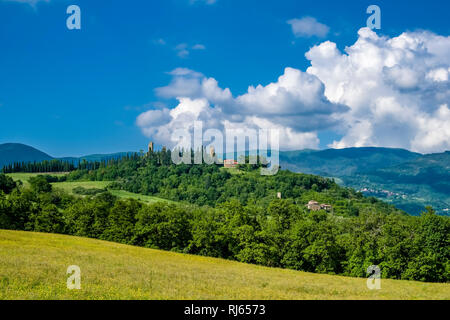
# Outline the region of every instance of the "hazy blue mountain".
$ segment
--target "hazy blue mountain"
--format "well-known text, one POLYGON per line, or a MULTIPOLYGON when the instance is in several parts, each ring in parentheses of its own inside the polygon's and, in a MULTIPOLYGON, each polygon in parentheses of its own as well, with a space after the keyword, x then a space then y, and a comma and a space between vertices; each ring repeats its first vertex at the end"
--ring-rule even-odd
POLYGON ((419 158, 421 154, 415 153, 401 149, 377 148, 347 148, 345 149, 330 149, 318 151, 310 150, 283 152, 280 153, 280 162, 282 167, 291 171, 308 173, 326 176, 332 176, 337 177, 353 175, 359 172, 365 172, 377 169, 396 165, 419 158))
POLYGON ((8 164, 16 162, 28 162, 50 160, 54 158, 51 156, 30 146, 18 143, 6 143, 4 144, 0 144, 0 168, 8 164))
POLYGON ((303 151, 281 152, 280 161, 282 167, 291 171, 307 173, 336 178, 339 183, 356 189, 368 196, 374 196, 388 202, 392 203, 411 214, 417 215, 424 210, 425 206, 430 205, 440 214, 450 215, 450 152, 435 154, 423 155, 400 149, 376 148, 350 148, 338 150, 331 149, 320 151, 303 151))
POLYGON ((432 206, 439 214, 450 215, 450 151, 445 153, 424 155, 414 160, 390 167, 377 169, 363 174, 358 174, 352 177, 344 177, 343 179, 346 184, 356 188, 366 188, 365 194, 371 194, 383 199, 394 204, 398 207, 413 214, 419 214, 426 205, 432 206))
POLYGON ((404 184, 421 184, 428 185, 437 191, 440 192, 450 193, 450 151, 445 152, 445 153, 425 155, 414 160, 399 165, 375 170, 369 174, 380 178, 380 180, 404 184))
POLYGON ((42 161, 47 160, 57 159, 70 162, 77 164, 79 160, 96 161, 101 161, 111 159, 116 159, 127 155, 128 154, 132 154, 135 152, 121 152, 109 154, 96 154, 88 155, 80 157, 71 157, 55 158, 49 155, 30 146, 22 144, 16 143, 6 143, 4 144, 0 144, 0 170, 3 166, 17 162, 38 162, 42 161))

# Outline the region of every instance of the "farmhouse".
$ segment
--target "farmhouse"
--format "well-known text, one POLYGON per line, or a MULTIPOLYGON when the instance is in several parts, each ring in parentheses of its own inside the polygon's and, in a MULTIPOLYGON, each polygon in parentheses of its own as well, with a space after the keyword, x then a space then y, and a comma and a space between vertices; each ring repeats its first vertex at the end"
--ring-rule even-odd
POLYGON ((319 204, 319 202, 312 200, 310 201, 309 201, 307 205, 306 205, 309 210, 314 211, 324 210, 327 211, 332 211, 332 206, 328 204, 319 204))
POLYGON ((320 205, 317 201, 311 200, 307 205, 307 207, 308 209, 313 211, 317 211, 321 209, 320 206, 320 205))

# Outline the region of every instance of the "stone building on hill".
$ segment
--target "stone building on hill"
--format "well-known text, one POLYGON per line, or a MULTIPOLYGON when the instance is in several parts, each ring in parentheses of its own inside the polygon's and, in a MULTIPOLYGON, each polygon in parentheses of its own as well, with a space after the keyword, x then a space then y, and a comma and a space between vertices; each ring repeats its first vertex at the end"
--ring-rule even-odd
POLYGON ((327 204, 319 204, 319 202, 312 200, 310 201, 309 201, 307 205, 306 205, 309 210, 314 211, 324 210, 329 212, 333 209, 331 205, 327 204))

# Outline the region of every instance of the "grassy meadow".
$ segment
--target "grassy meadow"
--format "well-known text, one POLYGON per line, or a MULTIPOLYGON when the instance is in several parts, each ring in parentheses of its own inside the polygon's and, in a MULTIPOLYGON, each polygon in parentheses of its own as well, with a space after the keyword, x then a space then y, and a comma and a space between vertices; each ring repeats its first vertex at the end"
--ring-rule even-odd
MULTIPOLYGON (((107 188, 111 181, 77 181, 73 182, 60 182, 52 183, 52 185, 55 189, 59 189, 63 190, 68 193, 74 195, 73 189, 78 187, 82 187, 86 189, 102 189, 107 188)), ((148 204, 153 203, 160 201, 169 202, 174 202, 169 200, 157 197, 133 193, 127 191, 121 190, 109 190, 111 194, 112 194, 120 198, 132 198, 148 204)), ((11 177, 16 181, 21 180, 26 187, 29 183, 28 180, 32 177, 40 175, 44 175, 47 173, 13 173, 11 174, 6 174, 11 177)), ((56 176, 60 176, 68 173, 49 173, 49 175, 56 176)))
POLYGON ((382 279, 381 290, 369 290, 366 285, 366 279, 316 274, 264 267, 223 260, 136 247, 96 240, 62 235, 0 230, 0 299, 251 299, 450 299, 450 284, 436 284, 382 279), (81 290, 67 290, 66 285, 67 276, 66 271, 69 265, 78 265, 81 269, 81 290))
MULTIPOLYGON (((78 181, 74 182, 65 182, 51 183, 55 189, 61 189, 70 194, 74 195, 73 189, 77 187, 82 187, 86 189, 104 189, 112 182, 108 181, 78 181)), ((127 191, 121 190, 109 190, 110 193, 119 198, 131 198, 148 204, 157 202, 161 201, 166 202, 172 202, 172 201, 157 197, 133 193, 127 191)))
MULTIPOLYGON (((45 175, 46 173, 10 173, 5 175, 10 176, 13 180, 17 181, 21 180, 26 187, 29 183, 28 180, 32 177, 34 177, 40 175, 45 175)), ((68 174, 66 173, 47 173, 49 174, 53 176, 62 176, 68 174)))
POLYGON ((174 201, 169 200, 157 197, 133 193, 123 190, 109 190, 110 193, 120 198, 132 198, 148 204, 158 202, 164 202, 173 203, 174 201))
POLYGON ((107 187, 111 182, 109 181, 78 181, 74 182, 60 182, 52 183, 53 188, 57 189, 61 189, 70 194, 73 194, 73 189, 77 187, 83 187, 86 189, 103 189, 107 187))

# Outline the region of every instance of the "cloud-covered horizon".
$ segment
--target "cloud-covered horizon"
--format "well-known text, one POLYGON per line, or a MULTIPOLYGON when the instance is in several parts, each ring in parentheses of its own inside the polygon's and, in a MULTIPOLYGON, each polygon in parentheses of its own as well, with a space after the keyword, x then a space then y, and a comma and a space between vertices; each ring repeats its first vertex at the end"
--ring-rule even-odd
POLYGON ((173 108, 164 108, 146 111, 138 116, 137 124, 145 135, 165 145, 172 146, 177 142, 171 140, 171 133, 176 129, 192 127, 194 121, 203 121, 205 129, 247 128, 262 129, 276 128, 280 130, 280 147, 284 150, 319 148, 319 133, 323 131, 334 132, 343 138, 332 142, 328 147, 339 148, 368 146, 402 148, 421 153, 439 152, 450 150, 450 86, 449 82, 450 64, 450 38, 425 31, 406 32, 396 37, 379 36, 368 28, 361 28, 355 43, 341 52, 333 42, 325 41, 311 48, 305 55, 311 65, 304 71, 288 67, 277 80, 265 86, 250 86, 245 94, 234 97, 230 88, 221 88, 218 81, 199 72, 183 68, 176 69, 171 72, 172 80, 168 85, 154 90, 158 96, 165 99, 175 98, 179 103, 173 108))

